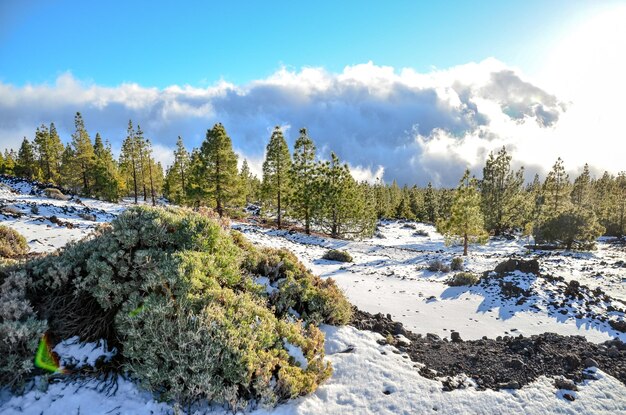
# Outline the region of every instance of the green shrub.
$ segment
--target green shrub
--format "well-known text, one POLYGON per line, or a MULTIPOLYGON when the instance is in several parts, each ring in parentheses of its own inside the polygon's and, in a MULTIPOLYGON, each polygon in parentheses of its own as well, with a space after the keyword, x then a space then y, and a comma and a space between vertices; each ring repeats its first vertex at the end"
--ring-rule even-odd
POLYGON ((450 286, 469 286, 478 283, 479 279, 478 275, 468 272, 459 272, 461 273, 456 273, 453 277, 448 280, 447 283, 450 286))
MULTIPOLYGON (((160 398, 186 404, 204 400, 227 403, 235 410, 254 398, 268 405, 311 392, 330 375, 331 368, 324 360, 323 335, 315 326, 320 323, 340 324, 350 320, 351 306, 332 280, 322 280, 308 272, 294 255, 284 250, 257 249, 236 232, 231 233, 213 218, 185 209, 135 207, 126 211, 109 225, 99 227, 94 238, 69 245, 59 253, 23 264, 20 272, 25 276, 24 281, 33 281, 27 288, 27 305, 37 312, 40 319, 48 321, 48 330, 55 339, 78 335, 84 340, 106 339, 120 351, 120 360, 127 372, 160 398), (271 296, 254 279, 268 275, 278 288, 271 296), (288 353, 292 347, 299 347, 307 363, 302 365, 288 353)), ((37 341, 43 329, 27 335, 29 341, 37 341)))
POLYGON ((28 253, 29 249, 26 239, 14 229, 4 225, 0 225, 0 257, 11 258, 19 257, 28 253))
POLYGON ((548 218, 536 225, 533 232, 537 244, 551 243, 558 247, 568 249, 591 250, 595 248, 596 239, 604 233, 605 229, 599 224, 594 211, 580 208, 570 208, 554 216, 548 218))
POLYGON ((453 271, 463 271, 464 269, 464 263, 463 258, 459 257, 454 257, 451 262, 450 269, 453 271))
POLYGON ((322 258, 328 260, 342 262, 352 262, 353 260, 352 256, 346 251, 342 250, 330 249, 332 250, 329 250, 324 254, 322 258))
POLYGON ((35 368, 33 364, 35 354, 39 341, 46 329, 46 322, 38 319, 34 312, 30 302, 26 296, 26 292, 29 279, 26 272, 5 269, 0 269, 0 385, 9 387, 15 390, 20 390, 25 381, 32 373, 35 368))
POLYGON ((46 196, 53 199, 60 200, 69 200, 70 197, 65 195, 59 190, 55 188, 47 188, 43 190, 43 191, 46 196))
MULTIPOLYGON (((250 274, 268 277, 271 283, 277 285, 278 291, 269 296, 269 302, 275 309, 278 316, 285 317, 289 314, 290 309, 298 313, 305 322, 310 323, 347 324, 352 318, 352 307, 331 278, 323 280, 309 272, 293 253, 285 249, 279 249, 267 248, 259 249, 249 246, 244 250, 247 254, 242 263, 250 274)), ((250 242, 243 242, 241 237, 237 235, 236 240, 245 245, 250 242)))
POLYGON ((427 270, 433 272, 448 272, 450 271, 450 267, 442 262, 442 261, 438 259, 434 259, 436 260, 433 260, 428 263, 427 270))

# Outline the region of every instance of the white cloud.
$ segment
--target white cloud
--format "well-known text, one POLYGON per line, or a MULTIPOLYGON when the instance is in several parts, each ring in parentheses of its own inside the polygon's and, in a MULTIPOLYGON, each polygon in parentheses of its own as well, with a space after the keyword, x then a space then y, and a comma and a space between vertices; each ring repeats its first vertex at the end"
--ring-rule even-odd
POLYGON ((0 147, 16 147, 24 134, 32 136, 37 125, 54 121, 63 137, 69 140, 75 111, 82 112, 90 133, 99 132, 119 149, 129 118, 140 125, 154 144, 158 160, 169 164, 176 139, 180 134, 189 148, 199 146, 208 128, 218 121, 224 124, 241 159, 247 158, 253 173, 260 174, 265 147, 275 125, 283 126, 288 143, 292 146, 301 127, 307 128, 323 158, 333 151, 349 164, 356 179, 372 181, 381 176, 388 182, 397 179, 400 184, 409 183, 455 185, 466 166, 479 175, 486 154, 505 145, 513 154, 515 163, 528 166, 530 172, 547 170, 559 155, 573 171, 588 160, 597 170, 608 169, 615 172, 621 168, 619 160, 608 160, 613 154, 607 128, 598 125, 606 109, 601 99, 594 107, 577 102, 565 103, 556 96, 532 83, 516 69, 494 59, 421 74, 408 67, 401 70, 369 63, 345 67, 340 74, 331 73, 322 68, 307 68, 297 71, 282 68, 270 77, 240 86, 221 81, 206 88, 173 85, 164 89, 148 88, 133 84, 105 87, 77 80, 70 74, 62 74, 53 85, 31 85, 20 87, 0 83, 0 147), (603 137, 596 137, 594 131, 603 131, 603 137), (586 148, 592 139, 593 149, 586 148))

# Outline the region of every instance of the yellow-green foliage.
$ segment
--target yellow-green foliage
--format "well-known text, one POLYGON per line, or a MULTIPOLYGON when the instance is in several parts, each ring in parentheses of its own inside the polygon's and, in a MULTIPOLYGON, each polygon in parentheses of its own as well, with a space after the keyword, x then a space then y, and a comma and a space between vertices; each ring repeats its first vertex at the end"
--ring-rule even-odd
MULTIPOLYGON (((351 307, 334 283, 314 276, 289 251, 256 249, 236 231, 232 233, 214 219, 187 209, 135 207, 126 211, 109 226, 100 227, 95 238, 70 245, 59 254, 26 263, 20 271, 30 283, 26 305, 37 311, 41 320, 47 319, 49 331, 59 339, 79 334, 85 341, 105 337, 121 351, 122 361, 129 373, 162 399, 188 404, 201 400, 223 402, 237 409, 253 398, 269 405, 311 392, 330 375, 331 367, 323 361, 323 335, 315 326, 320 323, 340 324, 350 320, 351 307), (253 282, 259 276, 268 276, 279 289, 269 296, 262 286, 253 282), (299 347, 308 363, 302 367, 288 352, 290 347, 299 347)), ((0 283, 18 271, 0 271, 0 283)), ((35 330, 27 340, 33 342, 40 333, 35 330)), ((20 359, 29 353, 29 349, 19 354, 20 359)))
POLYGON ((477 275, 470 272, 460 272, 455 274, 452 278, 447 281, 448 285, 453 286, 469 286, 478 283, 480 279, 477 275))
POLYGON ((26 239, 14 229, 4 225, 0 225, 0 257, 11 258, 19 257, 28 253, 29 249, 26 239))
POLYGON ((236 236, 235 241, 245 247, 246 254, 242 264, 250 274, 269 277, 270 282, 279 290, 269 297, 270 304, 274 306, 278 315, 285 316, 289 313, 290 309, 297 312, 306 321, 318 324, 324 322, 331 324, 345 324, 349 322, 352 316, 352 307, 343 294, 331 278, 323 280, 316 276, 306 269, 302 263, 298 261, 295 255, 286 249, 276 249, 270 248, 254 249, 242 236, 236 236))
POLYGON ((343 250, 331 249, 324 254, 322 258, 328 260, 342 262, 352 262, 353 260, 352 256, 346 251, 343 250))

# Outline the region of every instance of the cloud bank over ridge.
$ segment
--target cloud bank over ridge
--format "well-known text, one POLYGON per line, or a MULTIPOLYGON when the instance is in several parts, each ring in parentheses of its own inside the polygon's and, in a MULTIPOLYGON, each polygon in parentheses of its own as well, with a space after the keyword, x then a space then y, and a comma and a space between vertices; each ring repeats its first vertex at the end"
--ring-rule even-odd
POLYGON ((157 156, 166 163, 179 134, 189 148, 199 146, 207 129, 218 121, 224 124, 238 153, 247 158, 258 173, 266 145, 274 125, 285 126, 287 140, 292 147, 300 127, 306 127, 323 158, 333 151, 350 164, 357 179, 369 180, 382 176, 386 182, 396 179, 400 183, 455 185, 466 166, 479 175, 487 153, 507 145, 517 165, 524 165, 530 173, 546 171, 558 156, 564 158, 568 167, 574 171, 587 161, 598 170, 617 171, 619 160, 603 159, 601 151, 610 152, 608 139, 586 136, 595 129, 589 115, 577 110, 576 103, 563 102, 556 96, 529 81, 518 71, 494 59, 422 74, 407 68, 399 70, 371 63, 349 66, 340 73, 331 73, 321 68, 306 68, 296 71, 283 68, 269 77, 242 86, 221 82, 206 88, 176 86, 160 89, 131 84, 107 87, 75 79, 71 74, 62 74, 53 85, 29 85, 21 87, 0 83, 0 147, 17 147, 23 135, 31 139, 37 125, 53 121, 66 141, 73 130, 73 114, 82 111, 89 133, 99 132, 119 149, 129 118, 138 123, 155 144, 157 156), (588 152, 584 147, 592 137, 597 150, 588 152))

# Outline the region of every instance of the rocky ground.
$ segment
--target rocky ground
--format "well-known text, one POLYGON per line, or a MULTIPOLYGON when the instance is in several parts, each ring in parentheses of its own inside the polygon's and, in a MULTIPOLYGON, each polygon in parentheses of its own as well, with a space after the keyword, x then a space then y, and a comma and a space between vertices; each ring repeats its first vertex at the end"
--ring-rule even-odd
MULTIPOLYGON (((526 337, 511 330, 511 335, 464 341, 458 332, 451 332, 450 340, 431 333, 417 334, 405 329, 402 323, 393 320, 390 315, 368 313, 355 308, 355 313, 351 324, 358 329, 376 332, 386 337, 380 343, 395 346, 396 352, 416 363, 415 367, 423 377, 441 380, 444 391, 472 386, 478 389, 518 389, 542 376, 554 378, 554 385, 558 390, 577 391, 576 384, 586 380, 595 379, 594 368, 598 368, 626 384, 626 344, 617 338, 598 344, 587 341, 584 336, 565 336, 553 333, 545 333, 526 337)), ((553 289, 552 299, 561 295, 562 301, 552 301, 552 306, 566 313, 571 312, 574 303, 581 302, 582 307, 588 309, 588 317, 603 318, 594 313, 588 303, 611 302, 611 298, 598 289, 592 290, 574 281, 565 282, 557 277, 540 275, 538 262, 512 259, 497 265, 493 272, 485 272, 479 285, 498 288, 503 296, 512 299, 517 303, 522 303, 533 294, 510 281, 506 277, 519 278, 530 275, 540 278, 560 289, 553 289)), ((614 327, 622 330, 622 320, 615 320, 614 327)), ((574 400, 575 394, 565 393, 564 398, 574 400)), ((614 308, 611 312, 623 315, 623 310, 614 308)))

